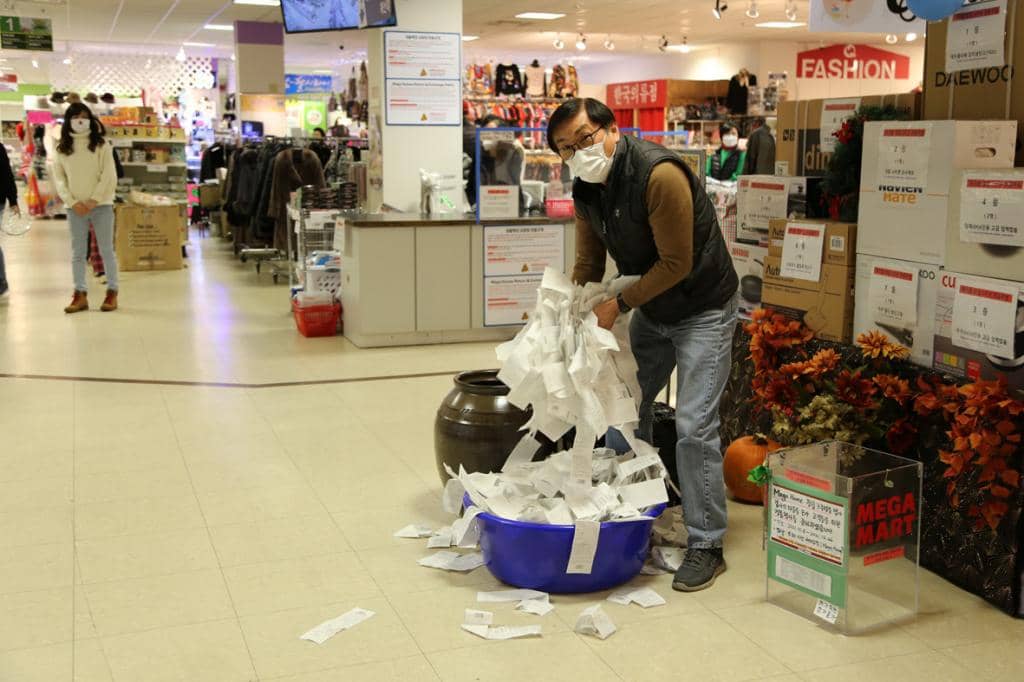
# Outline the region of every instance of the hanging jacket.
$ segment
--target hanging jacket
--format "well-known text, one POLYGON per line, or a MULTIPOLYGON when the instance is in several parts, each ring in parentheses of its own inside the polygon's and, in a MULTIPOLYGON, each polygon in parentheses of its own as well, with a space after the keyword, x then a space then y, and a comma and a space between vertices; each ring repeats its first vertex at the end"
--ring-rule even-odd
POLYGON ((201 158, 200 177, 199 175, 200 182, 216 178, 216 169, 226 167, 225 150, 224 145, 219 143, 215 143, 204 152, 201 158))
POLYGON ((544 97, 546 93, 546 75, 543 66, 530 66, 525 69, 525 88, 526 94, 530 97, 544 97))
POLYGON ((273 164, 272 183, 268 208, 266 215, 274 221, 273 245, 276 249, 285 250, 289 234, 287 210, 291 192, 309 184, 318 188, 326 186, 321 164, 315 153, 308 149, 287 148, 277 154, 273 164))
POLYGON ((522 95, 524 92, 524 86, 520 72, 517 65, 512 65, 498 64, 496 68, 496 76, 494 80, 495 86, 495 94, 500 95, 511 95, 509 96, 522 95))
POLYGON ((693 201, 693 264, 689 276, 641 306, 642 313, 656 322, 672 324, 710 309, 723 307, 734 295, 738 287, 738 279, 718 223, 715 209, 700 182, 675 153, 657 144, 624 135, 619 142, 606 186, 574 180, 573 196, 577 212, 587 221, 614 260, 621 275, 644 275, 660 258, 648 218, 646 191, 652 170, 659 163, 673 163, 683 170, 689 182, 693 201))

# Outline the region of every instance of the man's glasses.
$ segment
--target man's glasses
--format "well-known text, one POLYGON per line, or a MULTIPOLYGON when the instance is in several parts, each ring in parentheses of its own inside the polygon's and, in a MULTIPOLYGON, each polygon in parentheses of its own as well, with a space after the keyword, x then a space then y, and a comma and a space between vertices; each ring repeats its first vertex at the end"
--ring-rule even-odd
POLYGON ((599 128, 581 137, 576 143, 560 148, 559 154, 563 161, 569 161, 575 155, 576 151, 586 148, 594 144, 596 135, 605 128, 599 128))

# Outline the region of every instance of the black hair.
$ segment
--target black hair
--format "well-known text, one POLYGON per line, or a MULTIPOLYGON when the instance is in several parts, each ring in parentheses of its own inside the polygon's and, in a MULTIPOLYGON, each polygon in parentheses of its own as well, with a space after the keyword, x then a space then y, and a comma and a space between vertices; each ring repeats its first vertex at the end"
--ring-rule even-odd
POLYGON ((74 152, 74 143, 71 131, 71 120, 83 113, 88 114, 90 121, 89 150, 93 152, 100 146, 104 144, 103 132, 104 128, 100 122, 93 114, 89 107, 81 103, 72 103, 64 113, 64 119, 61 129, 61 133, 57 148, 59 153, 69 155, 74 152))
POLYGON ((604 103, 592 98, 574 98, 566 101, 560 105, 550 117, 547 129, 547 140, 549 148, 558 154, 559 150, 553 138, 555 132, 559 127, 577 116, 581 110, 585 110, 588 118, 592 123, 600 128, 608 128, 616 123, 614 114, 604 103))
POLYGON ((319 127, 315 127, 313 130, 313 133, 318 132, 326 138, 327 137, 327 133, 326 132, 323 128, 319 127))
POLYGON ((477 127, 485 127, 492 123, 498 123, 498 127, 507 127, 508 123, 505 119, 495 114, 488 114, 477 121, 477 127))
POLYGON ((733 124, 729 122, 726 122, 720 125, 719 132, 720 136, 724 136, 729 132, 734 130, 738 131, 737 127, 733 124))

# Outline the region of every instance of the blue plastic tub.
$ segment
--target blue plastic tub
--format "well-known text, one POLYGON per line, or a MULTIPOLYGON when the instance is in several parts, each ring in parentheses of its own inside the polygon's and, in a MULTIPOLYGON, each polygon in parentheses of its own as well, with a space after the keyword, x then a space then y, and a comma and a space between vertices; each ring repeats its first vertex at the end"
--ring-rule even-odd
MULTIPOLYGON (((651 519, 602 523, 598 546, 590 574, 565 574, 574 535, 574 526, 541 524, 509 520, 484 512, 477 516, 480 529, 480 543, 486 566, 497 579, 512 586, 539 590, 551 593, 576 593, 602 591, 627 582, 639 573, 647 556, 653 522, 666 508, 666 504, 658 504, 645 512, 651 519)), ((471 504, 467 496, 464 504, 471 504)))

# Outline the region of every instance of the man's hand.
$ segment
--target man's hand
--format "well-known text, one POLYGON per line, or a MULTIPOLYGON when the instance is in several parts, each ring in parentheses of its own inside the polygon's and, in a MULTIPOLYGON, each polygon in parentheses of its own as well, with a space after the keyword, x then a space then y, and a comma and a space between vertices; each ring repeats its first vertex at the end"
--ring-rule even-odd
POLYGON ((614 324, 619 314, 619 308, 617 300, 612 298, 596 306, 593 311, 597 317, 599 326, 609 331, 614 324))
POLYGON ((84 203, 87 208, 87 210, 91 212, 93 210, 97 207, 98 203, 94 200, 90 200, 85 201, 84 203))
POLYGON ((90 211, 87 205, 83 202, 78 202, 73 205, 72 209, 78 216, 83 217, 87 215, 90 211))

